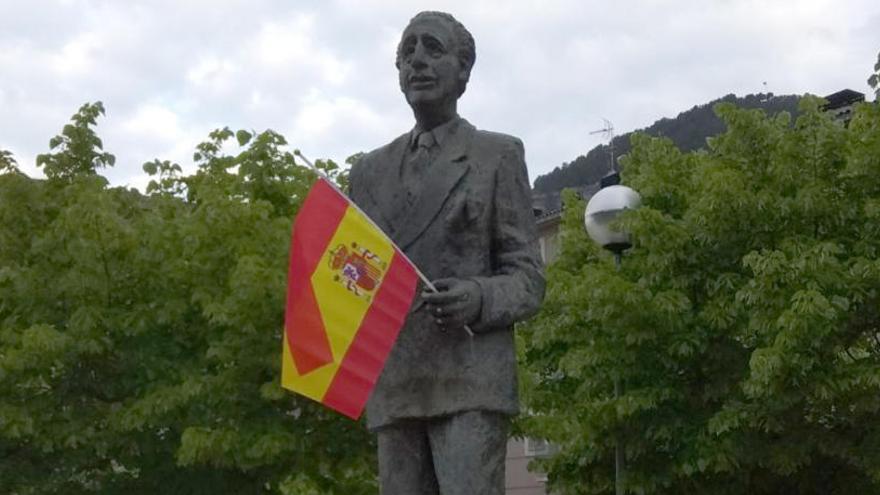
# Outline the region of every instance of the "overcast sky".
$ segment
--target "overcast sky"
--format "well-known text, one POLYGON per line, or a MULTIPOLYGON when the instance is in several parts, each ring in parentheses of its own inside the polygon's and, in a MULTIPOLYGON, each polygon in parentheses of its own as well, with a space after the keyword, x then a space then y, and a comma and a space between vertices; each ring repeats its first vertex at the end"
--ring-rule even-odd
POLYGON ((155 158, 170 159, 191 170, 193 149, 213 128, 276 129, 307 156, 343 162, 347 155, 376 148, 412 127, 412 116, 399 90, 393 60, 398 37, 410 18, 420 10, 445 10, 456 16, 475 35, 477 58, 469 87, 459 104, 459 113, 478 127, 522 137, 532 180, 603 142, 594 132, 607 117, 622 134, 729 93, 828 94, 847 87, 870 95, 866 82, 880 50, 880 0, 732 0, 606 1, 586 0, 427 1, 159 0, 154 1, 0 0, 0 149, 10 149, 28 175, 39 176, 34 161, 82 103, 102 100, 108 112, 97 127, 106 149, 117 156, 117 166, 103 173, 115 184, 143 187, 148 180, 140 165, 155 158))

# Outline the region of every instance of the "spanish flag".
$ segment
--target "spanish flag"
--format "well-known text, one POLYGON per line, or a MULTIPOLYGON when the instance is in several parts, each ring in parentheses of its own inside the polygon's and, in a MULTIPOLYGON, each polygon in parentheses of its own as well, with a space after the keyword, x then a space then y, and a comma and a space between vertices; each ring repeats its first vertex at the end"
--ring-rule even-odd
POLYGON ((384 233, 369 220, 349 199, 322 177, 311 189, 295 220, 292 232, 286 306, 282 369, 282 386, 310 398, 354 419, 359 418, 401 328, 415 294, 419 276, 417 270, 384 233))

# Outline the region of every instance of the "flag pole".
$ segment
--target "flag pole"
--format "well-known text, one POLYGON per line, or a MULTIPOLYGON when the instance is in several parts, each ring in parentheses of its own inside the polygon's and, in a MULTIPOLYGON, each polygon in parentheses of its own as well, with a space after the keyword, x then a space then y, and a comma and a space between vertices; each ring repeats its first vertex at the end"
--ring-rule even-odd
MULTIPOLYGON (((426 286, 435 293, 441 292, 436 287, 422 272, 384 231, 381 227, 377 225, 369 215, 368 215, 355 203, 334 183, 332 179, 319 169, 297 149, 293 153, 295 156, 301 158, 309 167, 313 171, 321 178, 325 180, 332 188, 346 199, 373 227, 384 234, 395 249, 414 269, 419 277, 426 286)), ((464 329, 472 339, 474 337, 474 333, 468 325, 464 325, 464 329)))

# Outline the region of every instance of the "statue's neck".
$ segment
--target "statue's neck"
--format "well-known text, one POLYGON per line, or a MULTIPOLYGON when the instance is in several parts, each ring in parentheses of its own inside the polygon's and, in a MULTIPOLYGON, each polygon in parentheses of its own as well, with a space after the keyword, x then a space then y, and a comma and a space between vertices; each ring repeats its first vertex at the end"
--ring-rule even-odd
POLYGON ((422 107, 413 107, 413 111, 416 122, 416 126, 423 131, 429 131, 452 120, 458 116, 457 111, 457 100, 440 107, 420 108, 422 107))

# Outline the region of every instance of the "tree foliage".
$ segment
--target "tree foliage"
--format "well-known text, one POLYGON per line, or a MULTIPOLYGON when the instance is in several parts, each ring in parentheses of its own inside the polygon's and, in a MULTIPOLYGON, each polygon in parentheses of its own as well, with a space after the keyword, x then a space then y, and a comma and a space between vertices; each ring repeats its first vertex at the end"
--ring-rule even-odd
POLYGON ((103 142, 97 135, 92 127, 96 125, 97 118, 105 113, 102 102, 85 103, 73 116, 70 124, 65 125, 60 135, 53 137, 49 142, 50 148, 56 152, 38 155, 36 161, 38 167, 42 167, 46 176, 51 179, 71 180, 75 176, 95 175, 99 168, 114 166, 115 162, 115 156, 103 150, 103 142))
MULTIPOLYGON (((146 194, 109 186, 97 169, 114 164, 92 128, 104 108, 98 103, 84 105, 50 144, 53 152, 37 158, 49 179, 36 181, 8 167, 0 172, 0 459, 0 491, 13 494, 310 493, 371 493, 375 491, 372 441, 362 426, 279 388, 280 349, 291 221, 315 176, 297 163, 279 133, 217 130, 195 149, 196 173, 184 176, 179 165, 161 159, 143 165, 155 177, 146 194), (238 144, 239 153, 225 151, 238 144)), ((333 162, 318 162, 337 182, 345 179, 333 162)))
POLYGON ((0 149, 0 173, 19 173, 20 171, 18 168, 17 163, 11 151, 0 149))
POLYGON ((546 438, 561 447, 558 455, 542 463, 555 494, 612 494, 614 441, 621 437, 626 453, 627 493, 800 494, 880 493, 880 161, 880 107, 863 103, 847 128, 820 112, 820 100, 805 96, 793 126, 787 113, 773 116, 723 103, 715 107, 728 130, 709 141, 709 150, 683 153, 669 139, 635 135, 631 152, 624 160, 623 182, 642 193, 643 208, 625 215, 620 224, 633 232, 635 243, 617 272, 609 256, 587 239, 582 226, 583 202, 568 194, 560 261, 550 267, 547 297, 541 314, 519 333, 527 407, 534 413, 521 423, 528 435, 546 438), (614 397, 613 382, 620 382, 624 393, 614 397))

